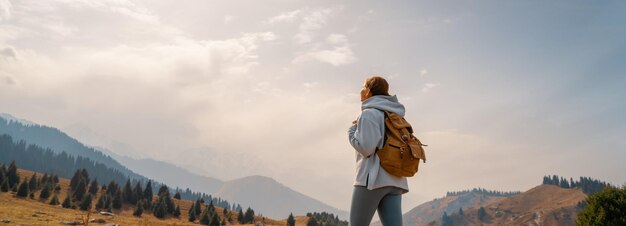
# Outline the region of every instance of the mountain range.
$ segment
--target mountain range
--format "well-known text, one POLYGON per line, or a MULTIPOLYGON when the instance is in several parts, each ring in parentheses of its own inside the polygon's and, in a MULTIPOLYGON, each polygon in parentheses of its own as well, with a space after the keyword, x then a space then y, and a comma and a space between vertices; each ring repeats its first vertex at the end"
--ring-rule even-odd
POLYGON ((15 117, 9 114, 0 113, 0 134, 8 134, 15 140, 23 140, 27 143, 50 149, 58 153, 63 151, 70 155, 86 157, 120 171, 132 179, 152 179, 166 184, 171 187, 188 188, 196 192, 211 194, 215 197, 219 197, 232 203, 237 203, 244 207, 250 206, 257 212, 269 217, 277 219, 286 218, 291 212, 295 215, 304 215, 309 212, 324 212, 333 213, 343 219, 348 219, 348 212, 328 205, 320 201, 292 189, 269 177, 254 175, 228 181, 223 181, 215 178, 194 174, 183 168, 170 163, 145 158, 139 159, 116 154, 107 148, 90 146, 82 143, 59 129, 42 125, 15 117))

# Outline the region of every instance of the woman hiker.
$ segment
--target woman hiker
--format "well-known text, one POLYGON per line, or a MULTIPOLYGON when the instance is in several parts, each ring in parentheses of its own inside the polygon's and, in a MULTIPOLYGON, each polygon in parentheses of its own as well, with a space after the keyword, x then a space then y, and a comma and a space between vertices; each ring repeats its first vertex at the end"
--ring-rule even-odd
POLYGON ((394 112, 403 117, 405 113, 405 107, 398 102, 397 96, 388 94, 389 85, 383 77, 374 76, 367 78, 360 93, 361 99, 361 114, 349 129, 349 142, 356 151, 356 174, 350 212, 350 226, 365 226, 370 224, 375 211, 378 210, 379 218, 384 226, 402 226, 401 195, 408 192, 408 185, 406 177, 400 177, 389 174, 380 165, 380 161, 374 151, 383 147, 385 134, 384 111, 394 112))

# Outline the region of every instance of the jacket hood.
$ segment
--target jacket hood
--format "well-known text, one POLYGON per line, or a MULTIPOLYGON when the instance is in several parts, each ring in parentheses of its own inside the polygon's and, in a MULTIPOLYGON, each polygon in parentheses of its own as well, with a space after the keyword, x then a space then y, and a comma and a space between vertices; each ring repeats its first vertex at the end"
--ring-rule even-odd
POLYGON ((369 98, 362 102, 361 110, 366 110, 364 109, 372 108, 384 111, 388 111, 393 112, 403 117, 404 117, 405 113, 405 109, 403 105, 399 103, 396 95, 391 96, 377 95, 369 98))

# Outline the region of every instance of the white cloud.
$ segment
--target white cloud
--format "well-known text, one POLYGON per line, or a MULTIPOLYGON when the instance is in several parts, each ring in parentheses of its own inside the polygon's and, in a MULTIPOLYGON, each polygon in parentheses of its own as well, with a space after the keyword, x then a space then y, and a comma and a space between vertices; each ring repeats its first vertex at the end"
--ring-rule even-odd
POLYGON ((311 60, 316 60, 322 62, 328 63, 334 66, 337 66, 349 64, 355 62, 357 59, 353 52, 351 48, 350 43, 346 36, 341 34, 332 34, 327 37, 327 43, 333 45, 333 49, 325 49, 321 50, 313 48, 307 52, 296 57, 292 61, 292 63, 298 63, 305 62, 311 60))
POLYGON ((356 61, 356 58, 350 48, 346 46, 336 47, 332 50, 325 50, 313 51, 297 57, 293 61, 294 63, 298 63, 313 59, 323 62, 328 63, 334 66, 338 66, 352 63, 356 61))
POLYGON ((129 0, 58 0, 58 2, 66 3, 68 5, 75 8, 83 8, 87 7, 104 11, 108 11, 113 12, 130 17, 135 19, 153 24, 159 23, 159 18, 147 9, 148 8, 141 7, 129 0))
POLYGON ((301 12, 301 10, 293 10, 295 11, 286 12, 268 19, 267 22, 267 23, 271 24, 279 22, 293 22, 298 16, 301 12))
POLYGON ((423 92, 428 92, 433 88, 437 86, 439 86, 439 84, 427 83, 423 86, 422 91, 423 92))
POLYGON ((11 11, 12 6, 10 1, 8 0, 0 0, 0 22, 4 20, 8 20, 11 16, 11 11))
POLYGON ((234 17, 230 15, 225 15, 223 21, 224 19, 224 24, 228 24, 236 17, 234 17))
POLYGON ((419 73, 420 73, 421 76, 423 76, 427 74, 428 74, 428 70, 426 68, 422 68, 419 73))
POLYGON ((294 37, 296 43, 301 44, 305 44, 311 42, 316 35, 316 31, 322 28, 327 24, 328 20, 332 14, 343 9, 343 7, 339 6, 338 7, 328 8, 313 11, 303 18, 301 23, 299 26, 299 32, 294 37))
POLYGON ((348 41, 347 37, 345 35, 337 34, 332 34, 328 36, 327 41, 332 44, 340 45, 342 44, 346 44, 348 41))

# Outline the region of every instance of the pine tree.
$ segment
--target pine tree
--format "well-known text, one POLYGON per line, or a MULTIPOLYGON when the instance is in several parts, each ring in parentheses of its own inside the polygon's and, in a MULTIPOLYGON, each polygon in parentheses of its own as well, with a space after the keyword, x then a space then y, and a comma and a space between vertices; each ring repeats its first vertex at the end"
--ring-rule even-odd
POLYGON ((152 202, 153 193, 152 188, 152 184, 151 180, 149 180, 143 193, 143 196, 145 200, 150 200, 148 201, 152 202))
POLYGON ((59 205, 59 201, 57 195, 55 194, 52 198, 49 204, 52 205, 59 205))
POLYGON ((197 199, 195 205, 195 211, 197 216, 201 216, 200 215, 202 211, 202 204, 201 199, 197 199))
POLYGON ((62 207, 65 208, 71 208, 72 206, 72 204, 70 196, 68 196, 70 195, 66 196, 62 204, 62 207))
POLYGON ((211 222, 211 218, 212 218, 211 214, 209 210, 209 208, 205 208, 200 215, 199 223, 203 225, 209 225, 211 222))
POLYGON ((3 180, 1 187, 0 185, 0 190, 3 192, 8 192, 10 188, 9 187, 9 182, 8 178, 5 178, 4 182, 3 180))
POLYGON ((486 219, 487 215, 485 208, 481 206, 479 210, 478 211, 478 218, 482 221, 484 221, 486 219))
POLYGON ((70 190, 74 191, 78 185, 78 184, 82 178, 81 175, 80 170, 76 170, 70 181, 70 190))
POLYGON ((15 187, 19 184, 20 180, 20 178, 18 174, 17 173, 17 168, 15 162, 15 160, 13 160, 9 166, 7 170, 6 176, 8 180, 8 184, 10 188, 14 188, 15 187))
POLYGON ((78 185, 75 186, 75 190, 73 192, 73 196, 74 200, 81 201, 84 196, 87 192, 87 183, 83 178, 79 179, 78 185))
POLYGON ((164 218, 167 213, 167 204, 162 200, 164 199, 159 199, 155 204, 154 210, 153 211, 153 215, 158 218, 164 218))
POLYGON ((180 207, 177 205, 173 213, 173 216, 178 217, 180 217, 181 213, 180 211, 180 207))
POLYGON ((212 226, 218 226, 220 225, 220 221, 219 216, 215 213, 213 213, 211 219, 211 221, 209 225, 212 226))
POLYGON ((459 210, 459 214, 460 216, 464 216, 464 213, 462 207, 460 207, 459 210))
POLYGON ((448 213, 444 211, 442 218, 442 225, 445 226, 450 226, 452 223, 452 219, 446 214, 448 213))
POLYGON ((20 197, 26 197, 30 194, 29 187, 28 183, 25 180, 24 182, 20 184, 18 189, 17 196, 20 197))
POLYGON ((4 164, 0 164, 0 182, 3 182, 5 180, 6 174, 6 168, 4 164))
POLYGON ((136 208, 133 213, 133 215, 137 217, 141 217, 141 216, 143 212, 143 205, 142 201, 139 201, 137 204, 136 208))
POLYGON ((313 217, 312 217, 308 220, 307 225, 308 226, 316 226, 318 225, 317 220, 313 217))
POLYGON ((91 210, 92 198, 91 194, 87 193, 87 195, 86 193, 82 199, 80 206, 80 210, 87 211, 91 210))
POLYGON ((134 201, 134 198, 132 189, 131 185, 130 178, 127 178, 126 182, 124 186, 123 193, 123 201, 126 203, 130 203, 132 204, 133 202, 136 203, 136 201, 134 201))
POLYGON ((195 222, 195 221, 197 218, 195 210, 195 204, 192 204, 192 206, 189 212, 189 216, 188 220, 191 222, 195 222))
POLYGON ((180 192, 177 191, 174 196, 175 199, 181 200, 181 196, 180 192))
POLYGON ((245 222, 244 214, 241 209, 239 209, 238 216, 237 215, 237 220, 240 224, 244 224, 245 222))
POLYGON ((40 194, 39 198, 45 201, 46 200, 48 199, 51 194, 51 187, 49 183, 45 184, 40 194))
POLYGON ((248 207, 244 215, 244 222, 249 223, 254 223, 254 219, 255 215, 254 211, 249 207, 248 207))
POLYGON ((99 195, 101 196, 99 197, 95 207, 98 210, 105 209, 106 207, 106 205, 108 194, 104 193, 106 194, 99 195))
POLYGON ((122 206, 123 201, 122 194, 121 190, 118 188, 113 197, 112 204, 112 208, 116 209, 120 209, 122 206))
POLYGON ((37 190, 38 188, 38 181, 36 173, 32 175, 29 181, 29 191, 33 191, 33 192, 37 190))
POLYGON ((135 204, 137 204, 139 200, 140 200, 144 199, 143 194, 142 187, 139 181, 138 181, 133 189, 133 194, 135 198, 136 203, 132 203, 135 204))
POLYGON ((287 220, 287 226, 295 226, 295 219, 292 213, 291 212, 287 220))
POLYGON ((88 192, 92 195, 95 196, 97 194, 99 187, 97 180, 97 178, 93 180, 90 185, 89 188, 88 192))

